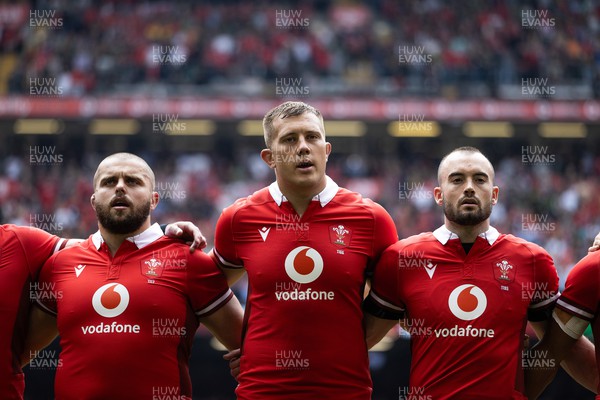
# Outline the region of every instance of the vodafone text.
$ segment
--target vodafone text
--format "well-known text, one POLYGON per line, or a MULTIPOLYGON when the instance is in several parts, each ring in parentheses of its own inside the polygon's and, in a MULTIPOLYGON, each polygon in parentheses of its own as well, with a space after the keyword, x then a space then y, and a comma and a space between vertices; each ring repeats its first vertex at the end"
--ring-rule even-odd
POLYGON ((434 329, 435 337, 471 337, 494 338, 495 332, 493 329, 475 328, 470 325, 464 328, 457 325, 453 326, 455 327, 449 328, 434 329))
POLYGON ((127 333, 140 334, 140 325, 121 324, 114 321, 110 324, 106 324, 102 322, 100 324, 94 325, 82 326, 81 328, 84 335, 91 334, 116 333, 127 333))
POLYGON ((276 287, 275 296, 278 301, 295 301, 318 300, 334 300, 334 291, 313 291, 310 287, 304 290, 300 290, 301 284, 297 283, 276 283, 276 287))

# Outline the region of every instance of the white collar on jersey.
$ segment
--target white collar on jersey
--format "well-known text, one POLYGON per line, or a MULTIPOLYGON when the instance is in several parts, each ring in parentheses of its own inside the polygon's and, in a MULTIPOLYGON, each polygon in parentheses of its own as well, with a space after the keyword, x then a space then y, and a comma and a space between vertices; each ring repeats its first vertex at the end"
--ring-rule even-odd
MULTIPOLYGON (((326 186, 320 193, 313 197, 312 201, 319 201, 322 207, 326 206, 334 197, 338 191, 339 187, 329 176, 325 176, 326 180, 326 186)), ((278 206, 281 206, 282 202, 287 200, 281 191, 276 181, 268 187, 269 192, 274 200, 278 206)))
MULTIPOLYGON (((158 223, 153 223, 149 228, 137 235, 129 237, 126 240, 130 241, 136 245, 139 250, 157 240, 163 236, 163 232, 158 223)), ((92 235, 92 241, 98 251, 104 241, 101 235, 100 231, 98 231, 92 235)))
MULTIPOLYGON (((443 225, 437 229, 433 233, 434 237, 444 246, 449 240, 454 239, 458 239, 458 235, 452 232, 445 227, 445 225, 443 225)), ((483 238, 487 240, 491 246, 498 238, 501 234, 494 227, 490 226, 488 230, 478 235, 478 236, 483 238)))

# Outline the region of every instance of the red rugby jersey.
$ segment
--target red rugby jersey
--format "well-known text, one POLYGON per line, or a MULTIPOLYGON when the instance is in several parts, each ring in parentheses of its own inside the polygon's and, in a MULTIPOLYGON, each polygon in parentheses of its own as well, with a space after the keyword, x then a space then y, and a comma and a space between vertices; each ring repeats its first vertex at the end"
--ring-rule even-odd
MULTIPOLYGON (((594 252, 589 254, 576 264, 570 272, 567 278, 564 290, 557 302, 557 307, 567 312, 592 323, 592 329, 595 340, 596 348, 596 361, 600 371, 600 341, 596 338, 600 338, 600 322, 597 317, 600 303, 600 252, 594 252)), ((600 400, 600 395, 595 397, 600 400)), ((600 390, 600 386, 596 389, 600 390)))
POLYGON ((241 368, 236 393, 239 399, 328 399, 361 400, 370 399, 371 384, 361 310, 365 277, 383 250, 398 239, 392 218, 380 205, 338 186, 328 177, 326 188, 315 197, 301 218, 284 197, 276 183, 234 203, 223 211, 216 227, 214 257, 224 268, 244 268, 248 273, 249 292, 245 317, 245 334, 242 347, 241 368))
POLYGON ((472 399, 524 399, 522 351, 524 332, 528 318, 535 321, 545 320, 558 295, 558 277, 551 257, 541 247, 511 235, 500 234, 494 227, 478 237, 467 255, 457 236, 443 226, 432 233, 425 233, 402 240, 385 251, 376 267, 371 292, 367 302, 404 319, 411 337, 412 356, 409 394, 428 396, 436 400, 449 398, 472 399))
POLYGON ((57 250, 63 245, 65 241, 55 236, 36 228, 11 225, 0 225, 0 314, 3 318, 0 327, 0 398, 5 399, 22 399, 24 391, 24 378, 20 365, 20 356, 23 350, 27 327, 30 305, 35 298, 36 285, 35 281, 44 262, 57 250))
POLYGON ((61 351, 56 375, 55 394, 58 399, 118 399, 191 398, 192 391, 188 368, 190 351, 199 317, 205 316, 227 303, 233 297, 223 274, 206 254, 198 251, 190 254, 188 246, 180 241, 165 237, 157 223, 144 232, 124 241, 113 258, 98 231, 79 246, 67 249, 51 257, 42 269, 39 281, 39 302, 43 308, 56 314, 60 338, 61 351))

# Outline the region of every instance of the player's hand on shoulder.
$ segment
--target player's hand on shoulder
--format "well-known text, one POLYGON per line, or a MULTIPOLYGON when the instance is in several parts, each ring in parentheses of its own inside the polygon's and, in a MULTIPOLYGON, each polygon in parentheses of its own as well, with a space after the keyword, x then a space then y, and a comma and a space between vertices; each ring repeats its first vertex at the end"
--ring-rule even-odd
POLYGON ((593 243, 591 247, 588 248, 588 252, 594 252, 600 249, 600 231, 596 236, 593 243))
POLYGON ((168 224, 165 230, 165 235, 169 237, 178 239, 185 240, 187 244, 190 244, 190 252, 192 253, 196 249, 202 249, 206 247, 207 243, 206 238, 202 234, 199 228, 191 222, 187 221, 179 221, 174 223, 168 224))

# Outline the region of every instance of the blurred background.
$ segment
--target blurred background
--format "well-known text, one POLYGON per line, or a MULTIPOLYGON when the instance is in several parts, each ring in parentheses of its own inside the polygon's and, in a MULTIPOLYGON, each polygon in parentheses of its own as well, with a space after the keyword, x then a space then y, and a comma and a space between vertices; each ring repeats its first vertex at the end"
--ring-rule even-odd
MULTIPOLYGON (((160 223, 186 219, 195 222, 212 244, 213 228, 222 208, 270 183, 275 177, 258 156, 263 146, 261 119, 269 109, 286 100, 302 100, 317 107, 324 114, 327 136, 333 147, 327 172, 337 183, 381 203, 394 218, 400 238, 439 227, 442 214, 433 201, 437 165, 444 154, 460 145, 478 146, 494 163, 501 198, 492 215, 493 226, 542 245, 554 258, 562 284, 571 267, 582 257, 600 229, 600 31, 600 0, 539 1, 343 0, 269 1, 134 1, 0 1, 0 141, 0 222, 35 226, 65 237, 86 237, 97 229, 95 216, 89 204, 93 171, 101 159, 112 152, 129 151, 144 157, 155 170, 161 202, 153 218, 160 223)), ((378 350, 370 353, 374 387, 373 400, 398 399, 406 385, 410 355, 407 335, 394 332, 378 350)), ((198 330, 191 365, 196 399, 233 399, 234 382, 205 330, 198 330)), ((27 369, 27 399, 52 399, 53 368, 27 369)), ((562 374, 545 393, 544 399, 594 399, 562 374)), ((235 288, 241 300, 245 297, 244 283, 235 288)))

